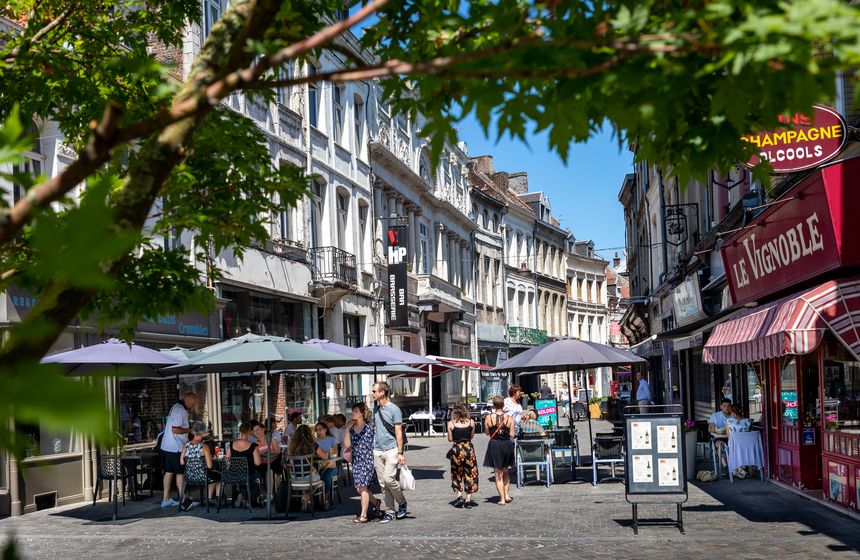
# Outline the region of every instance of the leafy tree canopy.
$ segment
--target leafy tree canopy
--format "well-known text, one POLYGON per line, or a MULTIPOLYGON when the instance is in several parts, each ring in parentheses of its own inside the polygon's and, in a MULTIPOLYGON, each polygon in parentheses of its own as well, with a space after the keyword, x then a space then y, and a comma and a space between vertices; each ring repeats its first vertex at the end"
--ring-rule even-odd
MULTIPOLYGON (((120 324, 127 338, 140 318, 213 304, 208 285, 219 278, 212 256, 225 248, 237 251, 266 239, 267 214, 301 198, 309 180, 299 168, 260 165, 270 160, 265 138, 250 120, 217 106, 232 91, 268 97, 275 86, 377 79, 395 111, 423 116, 433 156, 455 138, 454 125, 474 113, 488 131, 494 121, 500 134, 523 139, 530 127, 548 131, 550 148, 566 159, 572 142, 583 142, 606 123, 616 131, 619 145, 635 141, 637 157, 672 167, 682 180, 746 160, 751 151, 740 135, 775 125, 781 113, 807 110, 812 103, 833 98, 835 73, 860 63, 860 10, 842 0, 624 0, 599 2, 499 0, 377 0, 349 5, 351 17, 342 19, 342 1, 234 0, 208 36, 197 59, 179 68, 153 45, 182 50, 183 30, 201 17, 199 0, 11 0, 1 12, 21 25, 0 37, 0 162, 10 169, 33 144, 24 124, 31 118, 56 123, 79 159, 52 178, 7 172, 4 177, 26 189, 26 196, 0 213, 0 289, 12 283, 40 294, 38 306, 7 334, 0 348, 0 409, 21 420, 41 419, 55 428, 74 423, 95 430, 104 415, 93 392, 34 366, 71 320, 83 314, 97 317, 101 324, 120 324), (346 59, 346 68, 314 76, 279 79, 273 70, 290 61, 300 62, 328 48, 346 59), (158 247, 153 239, 164 233, 192 236, 199 268, 179 253, 158 247), (57 398, 23 390, 35 375, 57 378, 41 386, 57 398), (361 23, 361 54, 340 37, 361 23), (73 396, 87 407, 57 407, 58 398, 73 396)), ((14 434, 0 422, 0 446, 15 447, 14 434)))

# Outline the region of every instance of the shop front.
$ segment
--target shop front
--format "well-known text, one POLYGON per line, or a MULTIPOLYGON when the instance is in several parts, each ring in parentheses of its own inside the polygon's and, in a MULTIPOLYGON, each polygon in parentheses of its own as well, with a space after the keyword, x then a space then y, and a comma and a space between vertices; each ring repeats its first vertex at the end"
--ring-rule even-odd
POLYGON ((860 340, 856 318, 860 315, 860 239, 849 233, 847 224, 860 208, 860 195, 850 182, 860 171, 860 160, 854 159, 819 169, 780 198, 723 246, 722 252, 733 300, 742 311, 714 328, 703 349, 703 362, 728 369, 731 378, 726 385, 752 415, 760 403, 771 478, 801 489, 818 491, 824 499, 857 510, 860 467, 860 340))

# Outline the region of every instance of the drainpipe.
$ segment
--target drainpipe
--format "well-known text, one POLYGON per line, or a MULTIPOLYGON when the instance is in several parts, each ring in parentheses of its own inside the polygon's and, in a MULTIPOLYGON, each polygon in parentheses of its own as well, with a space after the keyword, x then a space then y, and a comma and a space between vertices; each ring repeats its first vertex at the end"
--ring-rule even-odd
POLYGON ((662 272, 659 279, 661 285, 664 282, 668 273, 668 251, 666 237, 665 206, 665 190, 662 171, 662 167, 658 167, 659 192, 660 198, 660 220, 662 235, 661 246, 663 261, 662 272))
POLYGON ((504 320, 506 327, 509 323, 507 297, 507 258, 506 231, 505 217, 508 212, 508 205, 506 204, 501 209, 499 226, 501 234, 502 248, 502 298, 504 320))
POLYGON ((533 227, 532 245, 531 250, 533 282, 535 295, 534 315, 536 330, 539 330, 540 325, 539 316, 539 310, 540 304, 538 300, 539 291, 538 286, 538 278, 536 272, 536 265, 537 261, 536 254, 536 244, 537 222, 536 220, 533 227))
MULTIPOLYGON (((11 516, 21 516, 23 513, 23 507, 20 496, 19 475, 19 471, 18 462, 14 455, 8 455, 9 467, 9 479, 10 505, 10 512, 11 516)), ((8 425, 13 437, 15 436, 15 425, 14 420, 10 418, 8 425)))

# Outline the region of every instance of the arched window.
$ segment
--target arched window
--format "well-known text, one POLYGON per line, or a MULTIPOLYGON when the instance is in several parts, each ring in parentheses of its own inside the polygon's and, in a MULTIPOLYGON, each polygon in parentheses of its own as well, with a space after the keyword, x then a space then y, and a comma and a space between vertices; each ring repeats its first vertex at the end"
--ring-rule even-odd
POLYGON ((483 213, 483 222, 482 226, 486 229, 491 229, 491 226, 489 220, 489 213, 487 209, 485 209, 483 213))
POLYGON ((354 97, 354 122, 355 144, 355 151, 357 156, 360 157, 363 150, 364 140, 365 105, 361 97, 357 93, 354 97))

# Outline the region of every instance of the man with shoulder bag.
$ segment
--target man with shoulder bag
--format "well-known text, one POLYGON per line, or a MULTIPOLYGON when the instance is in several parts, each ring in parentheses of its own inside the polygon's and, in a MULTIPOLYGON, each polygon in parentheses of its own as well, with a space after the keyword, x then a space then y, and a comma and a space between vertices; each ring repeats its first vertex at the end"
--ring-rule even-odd
POLYGON ((403 453, 405 442, 405 437, 402 424, 402 413, 399 407, 389 400, 390 387, 387 382, 381 381, 373 385, 372 394, 375 404, 373 411, 373 419, 375 426, 374 449, 374 465, 379 482, 383 490, 383 498, 385 506, 385 513, 380 522, 386 523, 396 519, 404 519, 407 514, 407 503, 402 490, 396 476, 397 468, 406 463, 403 453), (395 511, 395 501, 398 507, 395 511))

